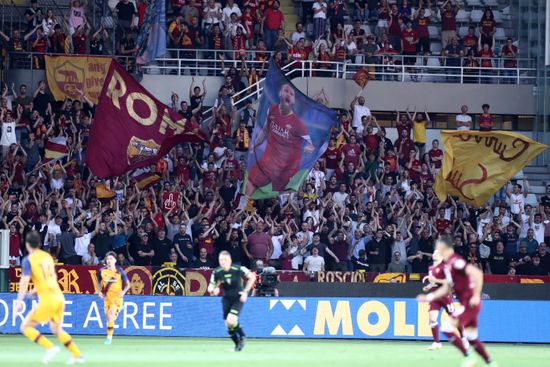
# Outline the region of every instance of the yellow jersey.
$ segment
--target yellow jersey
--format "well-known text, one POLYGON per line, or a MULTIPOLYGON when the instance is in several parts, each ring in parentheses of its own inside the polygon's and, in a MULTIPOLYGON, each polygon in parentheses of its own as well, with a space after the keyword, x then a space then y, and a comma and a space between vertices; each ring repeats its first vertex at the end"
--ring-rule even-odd
POLYGON ((114 270, 110 270, 109 268, 105 267, 100 268, 98 272, 98 279, 99 285, 105 295, 105 298, 118 297, 124 288, 127 283, 128 285, 128 279, 126 274, 122 268, 117 266, 114 270))
POLYGON ((22 262, 22 274, 30 276, 36 290, 39 298, 44 298, 51 297, 63 299, 63 294, 58 284, 54 261, 50 254, 42 250, 36 250, 31 254, 24 258, 22 262))

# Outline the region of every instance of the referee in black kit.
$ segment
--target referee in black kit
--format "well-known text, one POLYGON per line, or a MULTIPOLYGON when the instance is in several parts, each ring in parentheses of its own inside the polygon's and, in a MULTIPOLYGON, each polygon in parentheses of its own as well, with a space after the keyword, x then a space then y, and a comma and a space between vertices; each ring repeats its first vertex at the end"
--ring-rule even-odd
POLYGON ((220 292, 220 286, 223 290, 223 295, 222 299, 224 320, 229 334, 235 345, 235 351, 241 351, 244 346, 245 339, 245 335, 238 322, 238 317, 245 301, 247 301, 248 295, 254 284, 256 279, 255 275, 243 266, 232 265, 232 261, 230 253, 226 251, 222 251, 219 255, 219 262, 220 266, 213 271, 208 289, 209 295, 218 296, 220 292), (247 279, 246 285, 243 289, 243 276, 247 279))

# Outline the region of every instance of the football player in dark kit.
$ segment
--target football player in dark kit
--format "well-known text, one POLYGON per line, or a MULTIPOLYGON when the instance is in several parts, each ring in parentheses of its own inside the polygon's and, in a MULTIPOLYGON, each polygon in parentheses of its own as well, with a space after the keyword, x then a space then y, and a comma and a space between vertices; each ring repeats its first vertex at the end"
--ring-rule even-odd
POLYGON ((229 334, 235 345, 235 351, 239 351, 244 347, 245 335, 238 322, 238 317, 243 305, 247 301, 248 295, 255 282, 255 275, 246 268, 242 266, 232 265, 232 261, 230 253, 226 251, 222 251, 219 255, 219 262, 220 266, 213 271, 208 289, 210 295, 217 296, 220 292, 220 286, 223 290, 223 295, 222 299, 224 320, 229 334), (243 289, 243 276, 247 279, 246 285, 243 289))

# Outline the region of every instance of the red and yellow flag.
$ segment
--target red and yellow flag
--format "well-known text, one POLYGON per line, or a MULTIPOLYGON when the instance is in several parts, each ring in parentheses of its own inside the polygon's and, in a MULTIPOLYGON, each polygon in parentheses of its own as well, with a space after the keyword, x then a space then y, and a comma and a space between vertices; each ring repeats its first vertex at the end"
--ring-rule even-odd
POLYGON ((483 205, 518 172, 539 154, 545 150, 547 146, 518 133, 501 131, 486 132, 472 131, 442 131, 442 140, 445 151, 442 168, 436 178, 435 191, 439 199, 443 201, 447 199, 447 195, 457 196, 463 202, 478 207, 483 205))
POLYGON ((353 76, 352 78, 355 82, 358 85, 363 89, 366 87, 368 83, 370 78, 369 71, 364 67, 363 67, 357 71, 353 76))

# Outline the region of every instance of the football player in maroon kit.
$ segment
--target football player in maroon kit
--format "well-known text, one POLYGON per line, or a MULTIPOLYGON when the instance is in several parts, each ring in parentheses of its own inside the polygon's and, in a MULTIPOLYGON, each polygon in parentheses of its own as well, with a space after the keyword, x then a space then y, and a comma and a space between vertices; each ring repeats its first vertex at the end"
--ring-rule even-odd
POLYGON ((441 235, 436 242, 436 250, 442 257, 445 263, 445 279, 440 287, 435 291, 427 295, 422 294, 416 297, 419 302, 431 301, 444 299, 453 288, 461 305, 458 309, 454 311, 448 321, 442 325, 441 330, 451 343, 457 347, 465 357, 461 367, 471 367, 475 365, 476 359, 474 355, 470 355, 466 346, 462 340, 456 333, 456 329, 463 327, 466 338, 476 351, 483 359, 488 366, 497 367, 496 362, 492 361, 486 350, 484 345, 478 338, 478 317, 481 307, 481 294, 483 283, 483 274, 478 268, 468 263, 460 256, 454 253, 453 238, 448 235, 441 235))
POLYGON ((280 102, 270 106, 265 125, 254 141, 250 151, 254 152, 266 139, 267 144, 264 152, 255 164, 251 167, 246 188, 246 195, 251 196, 257 188, 272 183, 272 191, 284 192, 290 179, 298 172, 302 156, 302 144, 305 140, 304 154, 313 154, 314 147, 305 126, 298 116, 294 114, 293 109, 295 102, 295 95, 293 87, 289 84, 282 84, 279 93, 280 102))
MULTIPOLYGON (((442 345, 440 342, 438 318, 441 307, 451 316, 454 311, 452 291, 440 299, 429 301, 429 321, 434 341, 427 350, 436 350, 441 349, 442 345)), ((440 253, 436 250, 433 254, 433 265, 429 267, 429 275, 423 279, 430 281, 423 289, 424 292, 434 292, 441 287, 445 280, 445 264, 440 253)), ((463 338, 464 344, 468 345, 467 339, 463 338)))

